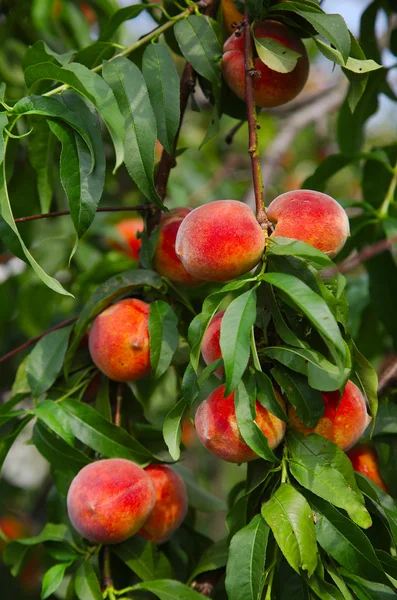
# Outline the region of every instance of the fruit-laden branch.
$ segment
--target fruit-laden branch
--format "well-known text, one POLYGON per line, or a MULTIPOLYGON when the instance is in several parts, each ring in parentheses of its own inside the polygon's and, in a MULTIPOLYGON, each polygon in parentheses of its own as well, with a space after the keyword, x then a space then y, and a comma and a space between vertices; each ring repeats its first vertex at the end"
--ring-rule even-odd
MULTIPOLYGON (((324 119, 325 115, 337 109, 344 99, 346 92, 346 86, 343 80, 337 87, 331 88, 325 95, 321 93, 318 98, 303 106, 292 113, 292 115, 285 120, 280 130, 268 148, 260 166, 261 170, 264 189, 268 189, 271 184, 284 155, 290 147, 298 133, 310 124, 324 119)), ((252 185, 246 196, 245 201, 251 207, 255 207, 256 191, 252 185)))
POLYGON ((244 51, 245 73, 245 97, 247 109, 247 116, 249 132, 249 153, 251 158, 254 194, 255 194, 256 215, 258 222, 265 231, 270 225, 267 216, 264 203, 264 194, 258 144, 256 109, 254 98, 254 88, 253 77, 255 77, 255 68, 253 58, 252 45, 251 26, 246 5, 245 3, 244 16, 244 51))
MULTIPOLYGON (((131 211, 142 212, 150 212, 154 210, 154 205, 150 204, 144 204, 142 205, 121 206, 111 207, 103 207, 97 208, 96 212, 127 212, 131 211)), ((70 215, 70 210, 66 210, 62 211, 59 211, 48 213, 39 214, 15 218, 15 223, 19 223, 31 221, 41 219, 48 218, 52 218, 62 216, 70 215)))
POLYGON ((8 353, 0 358, 0 363, 2 363, 16 354, 23 350, 28 348, 37 342, 45 336, 50 333, 57 330, 68 326, 76 321, 78 317, 73 317, 58 324, 35 337, 30 339, 26 342, 8 353))

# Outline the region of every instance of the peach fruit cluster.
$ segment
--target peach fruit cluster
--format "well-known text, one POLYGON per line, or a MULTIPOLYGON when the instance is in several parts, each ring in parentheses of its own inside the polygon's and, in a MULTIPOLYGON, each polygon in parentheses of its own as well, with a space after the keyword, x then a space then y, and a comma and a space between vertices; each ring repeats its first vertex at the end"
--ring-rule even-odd
POLYGON ((113 458, 100 460, 89 464, 81 470, 73 480, 69 489, 67 499, 68 516, 73 526, 83 537, 96 544, 117 544, 136 534, 140 535, 156 543, 162 543, 168 540, 182 523, 186 515, 188 505, 186 489, 182 477, 167 465, 153 465, 143 468, 126 459, 113 458))

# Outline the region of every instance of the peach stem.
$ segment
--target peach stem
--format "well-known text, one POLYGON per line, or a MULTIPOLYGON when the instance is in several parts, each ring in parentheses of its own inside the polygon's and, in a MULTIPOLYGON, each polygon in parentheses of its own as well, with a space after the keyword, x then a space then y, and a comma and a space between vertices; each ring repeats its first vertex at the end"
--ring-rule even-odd
POLYGON ((256 217, 258 222, 265 231, 270 226, 265 209, 263 188, 258 143, 257 129, 259 128, 257 121, 256 108, 254 99, 253 78, 255 75, 255 69, 252 52, 252 45, 251 26, 246 4, 245 3, 244 14, 244 48, 245 70, 245 95, 247 110, 247 116, 249 131, 249 152, 251 159, 253 182, 256 204, 256 217))

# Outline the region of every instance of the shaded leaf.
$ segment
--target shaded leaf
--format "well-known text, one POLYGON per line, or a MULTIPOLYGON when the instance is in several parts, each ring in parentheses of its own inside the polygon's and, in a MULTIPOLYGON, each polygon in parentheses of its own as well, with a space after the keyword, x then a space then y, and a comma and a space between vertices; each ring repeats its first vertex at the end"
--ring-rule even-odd
POLYGON ((150 309, 148 325, 150 341, 150 359, 154 377, 158 378, 165 373, 171 363, 173 357, 178 345, 179 336, 178 329, 178 320, 175 313, 169 304, 160 300, 150 304, 150 309))
POLYGON ((192 15, 176 23, 174 29, 174 33, 182 53, 186 59, 198 73, 213 83, 220 85, 221 81, 220 64, 220 59, 222 55, 222 49, 218 38, 214 28, 215 23, 208 17, 200 15, 192 15))

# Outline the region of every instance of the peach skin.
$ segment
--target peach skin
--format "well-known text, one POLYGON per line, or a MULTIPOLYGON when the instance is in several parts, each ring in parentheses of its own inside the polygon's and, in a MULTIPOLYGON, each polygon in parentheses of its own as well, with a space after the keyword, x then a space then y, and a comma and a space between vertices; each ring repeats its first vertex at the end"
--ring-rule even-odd
POLYGON ((115 249, 129 256, 135 260, 139 260, 139 256, 141 244, 141 240, 137 235, 144 230, 144 221, 139 217, 134 217, 136 218, 125 219, 116 224, 115 227, 118 233, 125 243, 124 247, 116 241, 111 241, 111 246, 115 249))
POLYGON ((381 488, 384 492, 389 493, 386 485, 380 475, 378 465, 378 459, 376 451, 373 445, 369 444, 359 444, 347 452, 347 454, 352 464, 354 470, 365 475, 381 488))
POLYGON ((225 28, 229 34, 233 33, 235 29, 244 19, 244 15, 239 11, 233 1, 234 0, 222 0, 222 7, 223 21, 225 28))
POLYGON ((150 357, 150 344, 148 328, 149 304, 137 299, 124 299, 109 307, 96 317, 90 329, 89 336, 89 349, 93 363, 109 378, 119 382, 136 380, 148 374, 151 370, 150 357))
POLYGON ((284 193, 274 199, 270 204, 267 210, 267 214, 270 221, 276 225, 272 235, 291 238, 305 242, 320 250, 332 258, 342 249, 350 233, 348 217, 344 209, 331 197, 323 193, 310 190, 297 190, 284 193))
POLYGON ((166 214, 161 217, 158 242, 154 253, 153 264, 154 269, 161 275, 166 277, 174 283, 185 286, 196 286, 204 283, 190 274, 185 268, 175 251, 175 243, 178 231, 183 220, 191 211, 191 209, 182 207, 171 210, 170 214, 166 214))
MULTIPOLYGON (((300 93, 306 83, 309 72, 309 62, 306 49, 298 35, 286 25, 271 19, 254 25, 254 32, 257 39, 265 38, 273 40, 300 54, 294 69, 288 73, 281 73, 266 66, 259 57, 254 58, 255 74, 253 78, 254 88, 254 99, 257 106, 268 108, 278 106, 290 101, 300 93)), ((223 48, 223 56, 221 65, 223 77, 228 86, 240 99, 245 100, 245 71, 244 48, 244 34, 241 30, 230 36, 226 41, 223 48)))
POLYGON ((315 428, 312 429, 304 426, 301 421, 296 415, 295 407, 289 406, 288 415, 290 419, 290 426, 305 435, 315 433, 328 439, 333 442, 343 450, 346 451, 353 447, 361 437, 371 420, 371 418, 367 413, 366 402, 364 397, 359 389, 352 381, 347 381, 341 398, 339 390, 332 392, 322 392, 325 408, 324 415, 319 420, 315 428))
POLYGON ((170 539, 174 532, 182 523, 187 513, 188 506, 187 491, 182 477, 167 465, 152 465, 144 469, 152 481, 156 491, 156 502, 151 512, 139 534, 153 542, 160 544, 170 539))
POLYGON ((232 200, 219 200, 200 206, 188 214, 182 222, 177 233, 175 248, 177 254, 187 271, 192 275, 202 280, 220 282, 228 281, 248 272, 257 265, 261 258, 264 250, 265 236, 252 211, 246 204, 232 200))
MULTIPOLYGON (((203 337, 201 348, 201 353, 206 364, 208 365, 222 357, 220 345, 220 331, 222 319, 225 312, 225 310, 216 313, 212 319, 203 337)), ((213 372, 220 379, 222 379, 224 371, 224 367, 220 367, 213 372)))
MULTIPOLYGON (((195 417, 196 432, 202 444, 212 453, 223 460, 234 463, 241 463, 250 461, 258 458, 256 454, 244 441, 238 428, 234 404, 234 392, 224 398, 225 385, 221 385, 212 392, 208 398, 199 405, 195 417)), ((257 416, 255 421, 268 441, 269 448, 274 450, 280 443, 285 435, 286 424, 267 410, 257 400, 256 405, 257 416)), ((275 392, 279 403, 285 408, 284 402, 279 394, 275 392)))
POLYGON ((78 533, 90 541, 97 544, 114 544, 122 542, 139 531, 155 505, 156 493, 152 480, 145 470, 129 460, 113 458, 96 461, 84 467, 73 480, 69 489, 67 497, 67 508, 70 521, 78 533))

